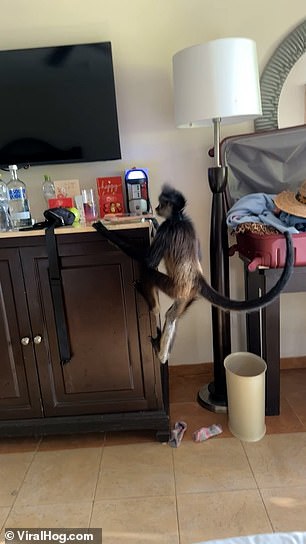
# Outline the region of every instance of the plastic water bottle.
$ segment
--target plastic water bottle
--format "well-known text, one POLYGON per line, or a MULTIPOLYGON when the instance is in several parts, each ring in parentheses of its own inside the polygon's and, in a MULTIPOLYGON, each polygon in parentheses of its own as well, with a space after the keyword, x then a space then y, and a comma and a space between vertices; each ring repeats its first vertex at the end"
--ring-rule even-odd
POLYGON ((30 227, 32 223, 29 205, 25 183, 19 179, 17 173, 18 169, 16 165, 9 165, 10 179, 7 185, 9 198, 9 207, 13 229, 17 230, 21 228, 30 227))
POLYGON ((46 201, 49 206, 49 200, 55 198, 55 188, 50 176, 45 174, 44 177, 44 181, 42 185, 42 190, 46 201))
POLYGON ((3 181, 0 173, 0 232, 3 232, 11 230, 12 228, 8 204, 8 191, 6 183, 3 181))

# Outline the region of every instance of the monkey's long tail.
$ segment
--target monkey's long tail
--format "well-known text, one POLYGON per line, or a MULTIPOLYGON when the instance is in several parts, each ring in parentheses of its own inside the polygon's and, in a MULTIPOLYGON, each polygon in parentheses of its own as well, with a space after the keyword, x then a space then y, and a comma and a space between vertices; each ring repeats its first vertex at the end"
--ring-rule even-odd
POLYGON ((222 295, 208 284, 202 275, 199 280, 200 284, 200 294, 214 305, 220 307, 225 310, 242 311, 254 311, 269 304, 271 302, 281 293, 291 276, 294 264, 294 250, 292 238, 289 232, 284 233, 286 240, 286 259, 284 268, 280 277, 272 289, 261 297, 245 301, 239 300, 232 300, 222 295))

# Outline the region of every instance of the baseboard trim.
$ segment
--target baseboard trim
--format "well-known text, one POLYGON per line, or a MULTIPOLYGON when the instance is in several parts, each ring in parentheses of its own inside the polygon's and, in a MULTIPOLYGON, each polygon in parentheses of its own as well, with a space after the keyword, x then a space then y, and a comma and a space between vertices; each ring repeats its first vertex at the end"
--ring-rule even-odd
POLYGON ((172 378, 183 377, 189 377, 195 375, 197 376, 200 375, 207 377, 210 379, 213 375, 213 363, 199 363, 195 364, 171 365, 169 367, 169 373, 172 378))
MULTIPOLYGON (((182 377, 186 377, 196 375, 201 375, 210 379, 213 375, 213 363, 199 363, 195 364, 171 365, 169 367, 169 373, 171 378, 182 377)), ((306 356, 300 356, 298 357, 291 357, 281 358, 280 363, 280 370, 297 369, 306 368, 306 356)))
POLYGON ((306 368, 306 358, 305 356, 301 356, 299 357, 298 357, 281 358, 280 365, 281 370, 290 369, 297 369, 306 368))

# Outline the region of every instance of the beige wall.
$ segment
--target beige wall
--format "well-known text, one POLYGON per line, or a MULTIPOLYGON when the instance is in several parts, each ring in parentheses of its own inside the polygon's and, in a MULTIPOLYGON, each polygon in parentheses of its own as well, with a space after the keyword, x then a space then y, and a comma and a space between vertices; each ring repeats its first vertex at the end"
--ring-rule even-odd
MULTIPOLYGON (((257 45, 261 70, 277 45, 305 16, 305 0, 228 0, 1 0, 1 22, 0 49, 107 40, 112 41, 123 160, 112 162, 62 166, 58 165, 49 168, 35 167, 21 174, 28 185, 34 216, 39 219, 44 206, 41 194, 42 173, 47 172, 55 179, 78 178, 84 187, 94 184, 96 175, 121 174, 125 168, 135 165, 149 167, 151 199, 155 203, 161 184, 166 181, 170 182, 185 193, 188 199, 188 211, 194 220, 201 241, 205 273, 209 275, 208 251, 209 235, 210 193, 207 183, 206 172, 210 162, 206 154, 212 143, 212 133, 208 128, 191 131, 177 130, 174 126, 172 103, 172 57, 175 52, 190 45, 221 37, 242 36, 254 39, 257 45)), ((204 301, 198 301, 181 321, 175 346, 171 359, 171 364, 192 363, 212 360, 210 306, 204 301)), ((244 349, 243 319, 233 314, 233 349, 244 349)), ((238 259, 232 259, 233 294, 243 296, 241 265, 238 259)), ((252 130, 252 124, 226 128, 222 136, 252 130)), ((295 340, 291 340, 292 351, 304 348, 295 340)), ((1 74, 0 85, 5 85, 5 74, 1 74)))

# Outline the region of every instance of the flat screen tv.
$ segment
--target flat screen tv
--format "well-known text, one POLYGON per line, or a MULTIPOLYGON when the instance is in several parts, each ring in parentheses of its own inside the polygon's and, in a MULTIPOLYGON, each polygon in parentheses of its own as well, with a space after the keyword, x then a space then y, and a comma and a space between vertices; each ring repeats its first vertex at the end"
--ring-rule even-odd
POLYGON ((18 166, 114 160, 121 158, 111 44, 109 42, 0 51, 0 72, 2 76, 0 87, 0 168, 6 168, 10 163, 18 166))

